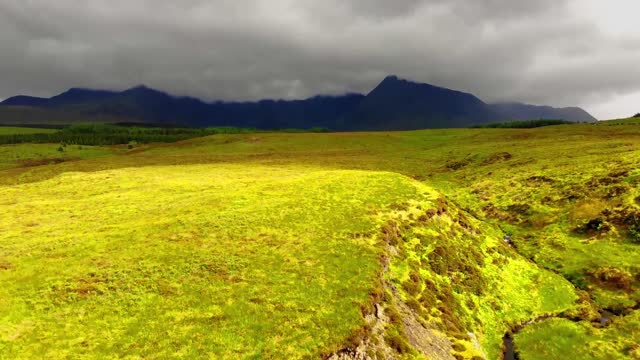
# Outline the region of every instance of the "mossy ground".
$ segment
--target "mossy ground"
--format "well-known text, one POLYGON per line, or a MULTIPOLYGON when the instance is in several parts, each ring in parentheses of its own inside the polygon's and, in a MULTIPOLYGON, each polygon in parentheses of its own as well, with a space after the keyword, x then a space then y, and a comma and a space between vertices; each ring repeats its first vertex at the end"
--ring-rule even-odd
MULTIPOLYGON (((627 340, 638 329, 637 310, 627 310, 640 299, 640 247, 635 240, 640 154, 640 127, 575 125, 532 129, 463 129, 387 133, 218 135, 167 145, 150 145, 129 151, 104 147, 82 160, 30 167, 19 161, 6 161, 0 171, 2 218, 0 280, 4 285, 0 291, 0 347, 13 357, 50 354, 130 354, 144 357, 195 356, 188 351, 234 358, 319 356, 338 349, 363 327, 362 312, 377 291, 385 227, 391 220, 398 228, 397 255, 392 259, 387 280, 398 288, 397 296, 413 307, 425 324, 434 325, 453 340, 455 357, 499 356, 502 336, 509 327, 543 315, 564 312, 585 321, 567 326, 568 320, 551 320, 532 325, 515 338, 523 360, 536 359, 537 349, 558 340, 558 352, 549 344, 548 359, 560 358, 562 351, 579 345, 586 339, 614 344, 598 355, 628 357, 634 354, 627 340), (631 312, 606 329, 595 329, 590 322, 597 308, 631 312), (564 341, 552 336, 559 324, 570 334, 564 341), (466 332, 473 332, 484 349, 477 349, 466 332), (510 233, 515 248, 508 247, 501 238, 510 233)), ((27 145, 12 153, 39 154, 44 150, 27 145)), ((53 152, 58 145, 39 145, 53 152)))
POLYGON ((522 333, 515 335, 519 352, 522 358, 535 360, 552 359, 560 359, 570 353, 574 358, 587 360, 606 359, 616 360, 621 359, 640 359, 640 313, 636 311, 629 315, 615 320, 608 328, 595 328, 589 323, 578 323, 563 319, 552 319, 527 327, 522 333))

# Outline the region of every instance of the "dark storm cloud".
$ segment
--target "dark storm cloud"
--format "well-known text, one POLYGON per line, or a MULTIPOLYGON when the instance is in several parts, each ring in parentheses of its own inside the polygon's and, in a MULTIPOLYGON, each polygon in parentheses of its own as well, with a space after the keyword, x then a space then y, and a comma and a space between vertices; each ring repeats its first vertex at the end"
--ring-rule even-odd
POLYGON ((142 83, 176 93, 215 99, 253 99, 265 97, 304 97, 318 93, 367 92, 388 73, 476 93, 486 100, 517 100, 557 105, 584 104, 611 96, 639 91, 640 38, 637 33, 611 34, 579 10, 576 1, 450 0, 351 0, 216 0, 132 0, 92 1, 0 0, 0 76, 0 98, 22 93, 48 96, 73 86, 121 89, 142 83))

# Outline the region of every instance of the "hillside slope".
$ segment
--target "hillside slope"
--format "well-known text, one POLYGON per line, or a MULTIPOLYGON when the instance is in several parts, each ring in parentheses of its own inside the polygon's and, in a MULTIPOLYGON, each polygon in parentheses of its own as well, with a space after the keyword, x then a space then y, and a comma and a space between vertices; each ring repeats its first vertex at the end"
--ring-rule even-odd
POLYGON ((576 107, 556 108, 548 106, 539 106, 517 103, 501 103, 499 104, 490 104, 491 110, 505 120, 518 120, 541 119, 555 119, 576 122, 594 122, 598 120, 581 108, 576 107))

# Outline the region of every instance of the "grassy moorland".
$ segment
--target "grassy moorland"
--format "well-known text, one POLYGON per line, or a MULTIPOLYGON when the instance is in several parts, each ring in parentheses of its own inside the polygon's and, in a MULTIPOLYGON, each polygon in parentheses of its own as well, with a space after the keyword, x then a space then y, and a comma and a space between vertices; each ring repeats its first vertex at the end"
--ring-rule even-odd
POLYGON ((640 336, 640 312, 636 311, 626 316, 618 319, 606 328, 597 328, 583 322, 578 323, 565 319, 551 319, 525 328, 516 338, 521 358, 528 359, 559 359, 568 354, 575 354, 576 358, 589 360, 604 359, 637 359, 640 355, 640 349, 637 345, 637 340, 640 336))
MULTIPOLYGON (((11 144, 39 144, 56 143, 74 145, 80 145, 101 146, 127 144, 168 143, 216 134, 226 134, 257 133, 257 129, 246 129, 230 127, 204 128, 163 128, 130 124, 130 126, 106 124, 77 124, 53 130, 13 127, 0 127, 0 145, 11 144)), ((318 128, 308 130, 315 132, 324 131, 318 128)), ((291 129, 282 131, 294 132, 299 130, 291 129)))
POLYGON ((69 161, 101 157, 124 151, 124 149, 89 146, 65 146, 49 144, 18 144, 0 146, 0 169, 19 169, 23 170, 28 169, 35 169, 40 166, 45 165, 51 165, 69 161))
POLYGON ((417 196, 416 185, 394 174, 286 168, 194 165, 181 167, 150 167, 115 170, 90 174, 70 173, 45 181, 3 189, 2 251, 4 264, 1 315, 3 322, 3 354, 50 358, 89 352, 95 356, 190 357, 200 354, 220 358, 235 357, 309 356, 336 347, 362 324, 360 306, 365 306, 375 281, 380 250, 367 239, 352 236, 374 230, 374 224, 366 213, 417 196))
POLYGON ((636 116, 632 118, 623 119, 619 119, 603 121, 602 121, 596 124, 601 126, 605 126, 626 125, 636 125, 640 124, 640 116, 636 116))
POLYGON ((0 358, 132 357, 149 358, 319 358, 355 346, 377 358, 501 358, 503 336, 517 325, 540 318, 514 336, 520 359, 557 359, 572 353, 578 358, 612 359, 639 358, 637 341, 640 288, 639 200, 640 128, 633 126, 597 126, 584 124, 527 129, 468 129, 401 132, 314 134, 222 134, 174 143, 126 147, 83 147, 74 161, 66 161, 57 144, 0 145, 0 152, 15 155, 0 165, 0 342, 0 358), (601 325, 599 311, 611 312, 610 324, 601 325), (24 164, 28 158, 50 160, 40 164, 24 164))
POLYGON ((56 133, 56 130, 52 129, 33 128, 23 127, 6 127, 0 126, 0 136, 5 135, 22 135, 45 134, 56 133))

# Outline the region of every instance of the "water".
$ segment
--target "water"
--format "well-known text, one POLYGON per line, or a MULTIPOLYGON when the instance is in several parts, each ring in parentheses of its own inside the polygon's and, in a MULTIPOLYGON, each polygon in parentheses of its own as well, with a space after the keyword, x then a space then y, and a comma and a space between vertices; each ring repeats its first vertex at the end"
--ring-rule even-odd
POLYGON ((511 333, 507 333, 504 337, 503 339, 504 347, 503 356, 503 360, 517 360, 519 359, 517 354, 515 350, 515 346, 513 336, 511 333))

